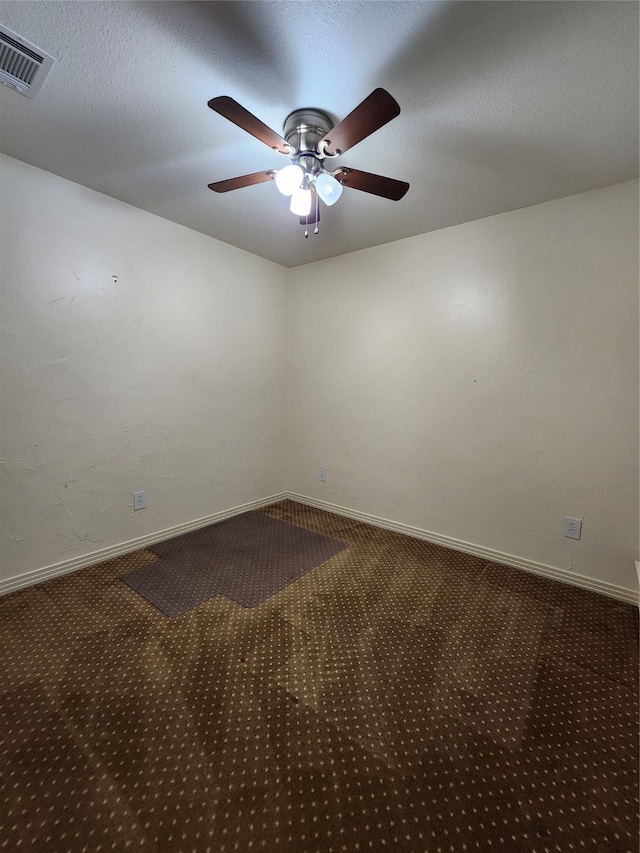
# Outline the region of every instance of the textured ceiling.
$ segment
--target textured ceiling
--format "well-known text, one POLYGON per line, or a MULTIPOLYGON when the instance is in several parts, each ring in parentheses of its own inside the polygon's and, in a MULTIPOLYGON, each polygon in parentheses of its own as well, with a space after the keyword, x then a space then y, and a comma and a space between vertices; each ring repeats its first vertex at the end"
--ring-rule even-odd
POLYGON ((626 180, 638 176, 638 3, 632 2, 555 2, 2 2, 0 21, 59 60, 39 95, 32 101, 0 85, 0 150, 9 155, 285 265, 293 266, 626 180), (279 133, 286 115, 297 107, 317 107, 340 120, 377 86, 385 87, 401 105, 401 116, 333 162, 411 182, 406 198, 396 203, 347 188, 336 206, 323 212, 319 235, 307 238, 272 182, 220 195, 208 190, 207 183, 286 164, 287 160, 207 108, 209 98, 229 94, 279 133))

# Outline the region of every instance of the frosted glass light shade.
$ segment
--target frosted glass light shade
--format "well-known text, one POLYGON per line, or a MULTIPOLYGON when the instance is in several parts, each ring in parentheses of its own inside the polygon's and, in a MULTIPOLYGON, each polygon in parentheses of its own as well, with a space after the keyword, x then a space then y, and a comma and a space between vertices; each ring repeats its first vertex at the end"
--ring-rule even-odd
POLYGON ((286 166, 282 169, 278 170, 275 176, 275 182, 278 189, 284 196, 291 196, 301 185, 304 175, 302 168, 296 164, 291 164, 286 166))
POLYGON ((293 193, 291 197, 290 209, 293 214, 300 216, 308 216, 311 210, 312 196, 311 191, 308 189, 297 188, 293 193))
POLYGON ((317 192, 322 201, 329 206, 333 205, 341 196, 343 189, 342 185, 333 176, 326 173, 321 173, 316 178, 315 185, 317 192))

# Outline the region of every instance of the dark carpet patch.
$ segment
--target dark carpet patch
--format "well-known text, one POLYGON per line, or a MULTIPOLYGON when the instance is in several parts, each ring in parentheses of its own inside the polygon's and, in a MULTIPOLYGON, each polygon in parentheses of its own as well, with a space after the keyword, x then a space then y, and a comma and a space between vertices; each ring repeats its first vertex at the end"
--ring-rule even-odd
POLYGON ((255 607, 347 547, 342 541, 272 517, 260 512, 249 512, 160 543, 151 549, 161 559, 122 576, 122 580, 170 618, 180 616, 216 596, 224 595, 246 608, 255 607))

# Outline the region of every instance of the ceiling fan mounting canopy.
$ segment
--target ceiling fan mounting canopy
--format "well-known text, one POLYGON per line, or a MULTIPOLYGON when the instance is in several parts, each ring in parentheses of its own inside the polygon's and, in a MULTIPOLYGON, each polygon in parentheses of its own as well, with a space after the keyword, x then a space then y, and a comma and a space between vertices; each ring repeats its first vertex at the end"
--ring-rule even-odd
POLYGON ((334 126, 331 120, 323 111, 312 109, 297 109, 290 113, 284 123, 284 135, 286 142, 290 144, 296 153, 319 155, 318 145, 334 126))
POLYGON ((329 115, 318 109, 306 108, 296 109, 287 116, 283 128, 284 136, 280 136, 232 98, 225 96, 215 97, 207 103, 210 108, 275 150, 291 158, 291 165, 282 170, 267 170, 209 184, 210 189, 222 193, 275 179, 281 192, 291 197, 291 211, 300 216, 301 224, 317 223, 320 217, 318 198, 330 206, 337 201, 344 186, 389 199, 400 200, 410 188, 408 183, 346 167, 339 167, 332 171, 325 168, 324 159, 339 156, 401 113, 400 107, 392 96, 382 88, 377 88, 335 127, 329 115))

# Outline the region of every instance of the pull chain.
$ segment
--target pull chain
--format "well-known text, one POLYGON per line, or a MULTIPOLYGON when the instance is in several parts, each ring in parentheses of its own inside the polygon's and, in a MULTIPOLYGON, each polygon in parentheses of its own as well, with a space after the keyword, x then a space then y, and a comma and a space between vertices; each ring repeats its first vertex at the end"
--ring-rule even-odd
POLYGON ((314 233, 316 236, 319 232, 318 222, 319 220, 319 197, 316 191, 315 197, 316 207, 315 224, 314 233))

